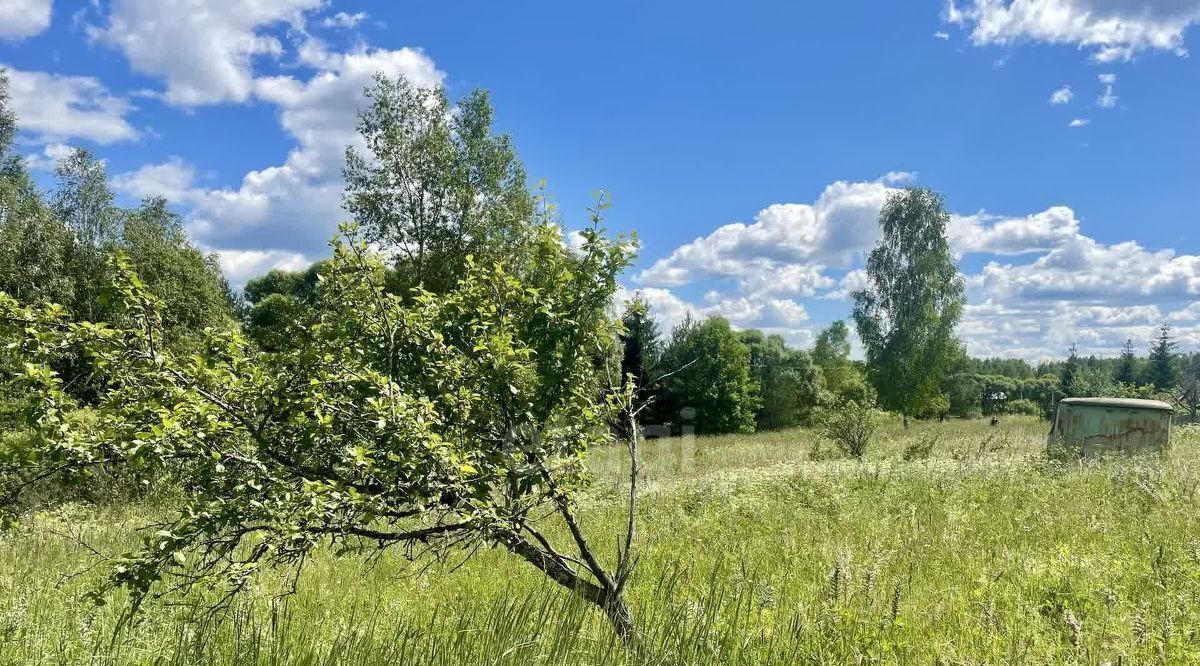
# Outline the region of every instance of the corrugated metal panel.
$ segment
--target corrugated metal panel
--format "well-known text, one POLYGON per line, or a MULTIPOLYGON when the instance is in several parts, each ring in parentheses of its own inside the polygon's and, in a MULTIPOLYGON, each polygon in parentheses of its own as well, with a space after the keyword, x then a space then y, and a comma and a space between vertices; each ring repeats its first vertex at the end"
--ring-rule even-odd
POLYGON ((1127 405, 1073 401, 1069 402, 1064 400, 1059 405, 1051 438, 1051 443, 1059 442, 1070 452, 1085 458, 1090 458, 1105 454, 1161 451, 1168 446, 1171 427, 1171 414, 1156 408, 1144 408, 1127 405))

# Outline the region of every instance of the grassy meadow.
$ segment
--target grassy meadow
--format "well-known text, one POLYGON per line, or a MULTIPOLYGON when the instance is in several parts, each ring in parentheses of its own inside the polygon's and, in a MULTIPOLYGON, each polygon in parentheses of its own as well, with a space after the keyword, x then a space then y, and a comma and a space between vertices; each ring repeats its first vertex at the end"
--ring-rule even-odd
MULTIPOLYGON (((292 585, 283 574, 264 575, 229 609, 209 614, 200 595, 151 603, 132 625, 118 628, 122 598, 97 608, 84 597, 103 576, 86 544, 107 555, 136 545, 135 525, 160 510, 154 503, 96 508, 71 504, 29 520, 20 531, 0 540, 0 664, 788 664, 1200 663, 1200 452, 1200 433, 1181 431, 1168 455, 1064 469, 1049 469, 1043 451, 1047 425, 1035 419, 1008 418, 998 428, 979 422, 917 423, 907 431, 890 421, 862 463, 840 457, 806 430, 646 443, 639 521, 641 559, 628 595, 643 637, 638 651, 626 654, 599 613, 580 604, 525 563, 501 551, 480 551, 469 559, 411 565, 396 553, 340 556, 328 551, 308 564, 290 596, 278 596, 292 585)), ((595 484, 582 503, 592 544, 611 557, 622 524, 623 449, 593 452, 595 484)))

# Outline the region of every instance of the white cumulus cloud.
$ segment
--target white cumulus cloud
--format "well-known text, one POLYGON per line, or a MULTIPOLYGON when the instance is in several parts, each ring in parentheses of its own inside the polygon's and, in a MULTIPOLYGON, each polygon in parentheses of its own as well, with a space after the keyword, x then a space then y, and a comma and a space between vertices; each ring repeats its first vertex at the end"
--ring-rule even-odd
POLYGON ((195 176, 194 168, 176 156, 165 163, 144 165, 134 171, 115 175, 112 179, 113 188, 139 199, 150 197, 161 196, 177 204, 188 203, 191 199, 192 187, 195 176))
POLYGON ((946 21, 966 27, 974 44, 1010 44, 1024 42, 1038 42, 1070 45, 1091 51, 1093 59, 1099 62, 1127 61, 1140 51, 1164 51, 1186 56, 1184 34, 1188 27, 1200 21, 1200 0, 970 0, 961 6, 950 0, 945 13, 946 21))
POLYGON ((65 142, 74 139, 83 139, 105 144, 138 139, 139 133, 125 117, 135 109, 127 99, 114 95, 96 78, 7 68, 12 107, 19 119, 19 127, 37 143, 65 142))
POLYGON ((244 286, 247 281, 274 269, 296 271, 306 269, 312 262, 302 254, 279 250, 217 250, 223 271, 231 284, 237 288, 244 286))
MULTIPOLYGON (((702 278, 742 278, 748 285, 776 279, 775 273, 782 265, 793 264, 846 265, 872 245, 879 234, 877 220, 879 212, 890 188, 881 182, 839 182, 829 185, 813 204, 797 203, 775 204, 761 210, 751 223, 734 223, 723 226, 709 234, 680 247, 639 274, 638 281, 649 286, 671 287, 684 285, 702 278)), ((809 286, 824 286, 817 280, 809 279, 809 286)), ((795 293, 804 293, 806 288, 797 288, 795 293)), ((800 276, 794 273, 792 283, 800 276)))
POLYGON ((1144 304, 1200 297, 1200 256, 1178 255, 1171 249, 1152 251, 1133 241, 1104 245, 1087 236, 1080 235, 1026 264, 1004 264, 993 260, 977 275, 968 278, 970 288, 991 298, 1002 297, 1020 302, 1070 300, 1077 303, 1109 304, 1114 302, 1144 304))
POLYGON ((966 216, 953 215, 947 230, 947 237, 956 253, 988 253, 1002 255, 1016 255, 1049 250, 1079 237, 1079 223, 1072 208, 1062 206, 1054 206, 1044 211, 1019 218, 1002 218, 982 213, 966 216))
POLYGON ((52 0, 0 0, 0 40, 19 40, 39 34, 48 28, 51 22, 52 8, 52 0))
POLYGON ((164 99, 175 106, 192 106, 229 101, 244 102, 253 92, 253 62, 256 57, 278 57, 285 50, 279 39, 263 29, 281 24, 302 27, 305 13, 322 7, 325 0, 114 0, 105 26, 88 28, 91 38, 121 51, 135 71, 163 79, 166 85, 164 99))

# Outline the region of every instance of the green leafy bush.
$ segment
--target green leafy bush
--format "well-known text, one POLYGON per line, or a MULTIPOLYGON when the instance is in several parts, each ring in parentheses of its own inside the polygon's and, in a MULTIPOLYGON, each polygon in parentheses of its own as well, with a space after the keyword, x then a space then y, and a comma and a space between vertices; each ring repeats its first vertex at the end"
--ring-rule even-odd
POLYGON ((1039 404, 1031 400, 1025 399, 1010 400, 1005 404, 1003 409, 1004 413, 1010 414, 1036 416, 1040 416, 1044 415, 1045 411, 1039 404))
POLYGON ((871 444, 879 424, 878 414, 872 405, 852 401, 843 401, 831 409, 826 411, 821 420, 821 428, 823 435, 840 447, 845 454, 858 459, 862 458, 871 444))
POLYGON ((387 292, 381 260, 347 228, 347 240, 336 242, 313 307, 300 312, 304 334, 282 351, 263 351, 232 330, 207 329, 199 353, 183 356, 163 345, 159 302, 123 261, 115 260, 116 292, 126 327, 72 320, 61 306, 25 306, 0 293, 0 339, 25 362, 18 383, 33 397, 35 430, 21 465, 3 470, 0 507, 14 515, 21 493, 42 479, 70 479, 107 466, 138 470, 172 469, 188 483, 175 515, 156 523, 141 549, 115 560, 109 585, 129 589, 135 606, 167 578, 186 590, 199 583, 243 590, 253 572, 266 565, 299 568, 321 544, 401 546, 407 555, 495 545, 513 553, 606 613, 623 638, 633 627, 621 595, 631 568, 632 525, 614 570, 605 569, 589 549, 577 521, 573 496, 587 482, 584 457, 591 446, 607 442, 617 403, 605 397, 596 355, 614 344, 614 325, 606 316, 620 273, 629 263, 634 245, 627 239, 608 240, 597 226, 584 231, 581 249, 566 249, 557 226, 530 220, 521 253, 508 265, 472 263, 455 288, 436 296, 418 289, 403 297, 387 292), (106 375, 89 424, 72 419, 76 410, 49 362, 64 350, 78 350, 106 375), (534 522, 549 513, 569 526, 577 550, 573 557, 550 545, 534 522))

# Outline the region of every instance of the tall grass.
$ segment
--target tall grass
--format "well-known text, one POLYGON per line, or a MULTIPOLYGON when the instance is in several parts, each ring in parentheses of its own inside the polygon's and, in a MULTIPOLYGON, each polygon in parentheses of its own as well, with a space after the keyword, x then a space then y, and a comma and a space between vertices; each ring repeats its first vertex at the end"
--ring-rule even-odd
MULTIPOLYGON (((1196 511, 1200 483, 1200 437, 1184 431, 1168 455, 1053 470, 1044 460, 1045 423, 1013 418, 994 429, 981 422, 924 423, 905 431, 896 423, 887 423, 863 463, 830 457, 810 431, 649 442, 645 448, 645 496, 641 504, 641 558, 629 599, 643 634, 639 651, 626 653, 600 615, 547 582, 529 566, 500 551, 483 552, 465 562, 434 563, 422 575, 393 553, 370 560, 324 553, 306 569, 293 596, 277 597, 290 582, 275 573, 259 576, 250 592, 220 614, 207 611, 204 594, 149 606, 133 625, 117 630, 122 599, 97 608, 82 599, 103 573, 85 569, 96 559, 79 540, 107 554, 135 544, 132 524, 160 510, 157 506, 67 507, 38 518, 0 543, 0 663, 199 664, 485 664, 1104 663, 1200 663, 1200 529, 1196 511)), ((595 485, 582 505, 593 544, 614 544, 621 527, 622 450, 594 453, 595 485)))

